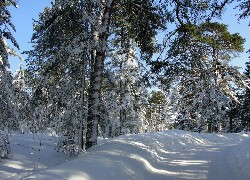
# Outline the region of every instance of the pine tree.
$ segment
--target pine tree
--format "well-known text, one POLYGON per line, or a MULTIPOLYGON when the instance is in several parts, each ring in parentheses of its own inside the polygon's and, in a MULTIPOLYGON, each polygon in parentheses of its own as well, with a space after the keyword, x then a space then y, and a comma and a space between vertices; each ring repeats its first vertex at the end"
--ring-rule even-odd
POLYGON ((118 136, 119 134, 118 129, 120 125, 119 116, 120 115, 119 110, 119 93, 116 92, 118 84, 117 77, 117 73, 115 72, 109 71, 107 70, 106 74, 105 72, 105 77, 103 81, 101 96, 102 96, 101 102, 100 113, 101 114, 100 119, 99 125, 100 127, 100 135, 105 138, 110 137, 118 136))
POLYGON ((10 13, 7 8, 11 5, 17 7, 16 1, 12 0, 2 0, 0 3, 0 12, 1 10, 0 19, 0 105, 1 103, 0 109, 0 157, 2 158, 10 156, 11 151, 7 143, 9 138, 6 139, 1 133, 1 131, 7 130, 9 134, 9 132, 13 130, 18 130, 18 122, 17 115, 18 117, 18 112, 14 104, 16 98, 16 94, 15 89, 12 83, 13 78, 10 69, 8 59, 8 55, 16 55, 13 49, 8 46, 6 42, 6 38, 10 40, 16 48, 20 48, 19 47, 9 28, 10 26, 15 32, 15 27, 11 21, 11 17, 10 13))
POLYGON ((103 133, 110 137, 128 133, 140 133, 144 132, 144 118, 145 114, 144 110, 145 106, 145 94, 146 94, 143 80, 140 73, 140 69, 136 55, 132 39, 130 42, 131 44, 126 53, 120 54, 116 51, 112 52, 111 56, 112 60, 108 66, 108 72, 103 84, 102 91, 102 108, 100 125, 103 133))
POLYGON ((120 96, 120 128, 121 134, 132 133, 140 133, 144 132, 144 120, 145 114, 144 116, 145 98, 145 87, 142 78, 140 74, 140 68, 138 64, 138 59, 137 61, 135 50, 132 43, 127 52, 124 60, 122 60, 123 64, 122 64, 118 78, 118 82, 120 87, 118 89, 120 96))
POLYGON ((242 111, 241 119, 242 117, 242 124, 243 128, 249 131, 250 127, 250 121, 249 117, 250 113, 250 91, 249 87, 250 71, 250 62, 247 62, 246 64, 246 68, 244 74, 245 74, 247 78, 247 82, 248 86, 245 90, 244 98, 243 102, 242 111))
POLYGON ((40 14, 39 20, 34 22, 35 33, 33 35, 32 40, 35 45, 33 50, 26 52, 30 57, 27 59, 30 85, 33 89, 32 103, 31 110, 32 114, 30 120, 32 121, 34 132, 44 130, 49 126, 55 129, 58 133, 62 134, 60 142, 58 142, 58 149, 70 154, 80 153, 83 148, 83 133, 81 130, 84 123, 80 116, 87 110, 81 111, 87 107, 83 105, 87 100, 83 101, 84 89, 84 74, 88 75, 85 68, 87 64, 86 53, 90 53, 91 43, 88 36, 90 35, 87 29, 85 20, 82 15, 81 8, 77 2, 73 2, 72 6, 66 1, 56 1, 51 8, 45 8, 44 12, 40 14), (59 32, 62 36, 57 36, 59 32))
POLYGON ((167 118, 166 116, 168 113, 166 109, 168 108, 167 103, 167 101, 165 95, 160 91, 153 91, 152 90, 151 95, 148 101, 149 101, 149 105, 148 105, 146 117, 147 117, 147 122, 148 126, 147 127, 147 131, 159 131, 167 128, 167 118))
MULTIPOLYGON (((249 102, 250 92, 249 88, 246 88, 243 102, 242 110, 242 114, 241 119, 242 117, 242 122, 243 128, 244 128, 249 131, 250 127, 250 124, 248 116, 249 112, 249 102)), ((241 0, 243 1, 236 1, 239 2, 239 3, 236 8, 238 8, 241 13, 240 15, 239 13, 239 20, 241 19, 245 19, 249 18, 250 14, 250 1, 246 0, 241 0)), ((246 64, 246 68, 244 73, 246 76, 247 80, 247 84, 249 87, 250 69, 250 64, 248 61, 246 64)), ((247 53, 250 53, 250 49, 248 49, 247 53)), ((250 27, 250 22, 249 25, 250 27)), ((250 59, 250 56, 249 57, 250 59)))
POLYGON ((14 103, 16 110, 17 108, 18 114, 17 112, 18 116, 17 117, 20 131, 23 133, 26 131, 28 131, 29 127, 28 126, 29 118, 27 117, 29 113, 30 97, 28 93, 28 88, 26 84, 25 72, 22 67, 22 64, 20 64, 20 69, 16 71, 16 72, 14 75, 12 84, 14 85, 15 90, 16 94, 16 98, 14 103))
POLYGON ((243 51, 243 47, 244 39, 239 36, 239 34, 230 34, 227 30, 227 26, 222 24, 209 22, 198 25, 194 25, 188 24, 184 26, 184 30, 180 30, 178 34, 171 43, 171 45, 167 53, 167 67, 164 72, 166 79, 176 83, 180 94, 179 104, 178 104, 180 116, 179 123, 187 122, 189 130, 199 128, 205 124, 208 126, 208 131, 216 130, 219 125, 218 123, 222 123, 223 118, 226 113, 226 109, 230 108, 230 104, 232 100, 236 100, 236 96, 232 84, 239 87, 243 87, 244 84, 242 75, 238 72, 236 68, 229 66, 228 62, 238 53, 243 51))
POLYGON ((89 82, 88 95, 88 102, 85 108, 88 112, 87 124, 83 128, 86 134, 85 146, 88 148, 96 144, 98 132, 98 124, 100 124, 101 89, 104 72, 104 62, 107 58, 110 46, 108 39, 112 37, 111 34, 115 35, 110 28, 119 29, 121 25, 118 21, 120 14, 125 14, 123 18, 132 25, 125 27, 133 39, 137 38, 136 42, 143 53, 147 58, 152 56, 154 46, 151 39, 155 34, 159 23, 155 20, 158 18, 152 5, 148 1, 146 4, 141 1, 129 1, 124 4, 120 1, 114 1, 110 0, 104 1, 69 1, 63 0, 61 1, 56 1, 52 9, 46 8, 43 14, 41 14, 40 19, 35 25, 35 32, 33 39, 36 45, 33 51, 28 52, 29 56, 28 64, 31 75, 36 75, 32 82, 35 90, 33 97, 43 100, 42 106, 48 109, 49 122, 53 119, 62 119, 63 124, 66 123, 65 128, 65 132, 70 132, 75 139, 77 132, 76 127, 82 127, 79 120, 81 115, 82 104, 80 102, 83 96, 82 90, 83 74, 87 74, 87 81, 89 82), (138 13, 137 18, 141 18, 143 23, 132 17, 131 10, 138 13), (150 13, 155 15, 153 17, 147 18, 143 15, 150 13), (139 39, 144 36, 146 32, 149 36, 139 39), (137 7, 144 7, 143 11, 137 7), (85 64, 88 67, 83 71, 85 64), (59 31, 62 36, 57 36, 59 31), (66 128, 72 126, 72 130, 66 128), (145 9, 150 11, 144 12, 145 9), (67 119, 71 125, 67 123, 67 119))
POLYGON ((240 11, 243 13, 239 14, 239 19, 244 19, 249 17, 250 15, 250 7, 249 9, 250 5, 250 2, 247 0, 246 0, 237 1, 240 3, 237 5, 237 7, 239 10, 240 11))
POLYGON ((231 108, 229 109, 227 114, 228 118, 228 122, 226 123, 224 128, 223 128, 225 132, 237 133, 242 131, 245 127, 245 124, 243 119, 244 115, 244 110, 243 106, 244 102, 244 95, 242 89, 238 89, 240 90, 235 90, 236 93, 237 91, 237 96, 238 102, 235 102, 235 101, 231 103, 231 108))
MULTIPOLYGON (((161 16, 157 13, 157 9, 151 1, 136 1, 130 0, 126 2, 120 1, 114 1, 106 2, 106 8, 105 5, 103 7, 106 14, 102 20, 102 22, 108 22, 105 24, 101 24, 102 28, 106 31, 96 32, 102 39, 98 39, 107 50, 108 44, 105 44, 112 33, 113 28, 117 30, 118 34, 114 34, 114 38, 118 39, 118 43, 123 44, 122 41, 127 42, 129 41, 125 41, 131 38, 135 40, 138 45, 139 49, 141 50, 142 58, 147 60, 151 58, 155 50, 155 46, 152 38, 156 35, 158 27, 162 27, 160 20, 161 20, 161 16)), ((99 67, 95 68, 94 66, 94 79, 90 76, 90 82, 89 105, 88 122, 87 143, 87 147, 91 147, 92 145, 96 144, 97 138, 98 120, 100 115, 97 110, 99 105, 100 99, 100 87, 102 87, 98 85, 102 82, 102 75, 104 68, 104 61, 106 57, 108 52, 102 50, 98 53, 98 49, 96 54, 100 55, 100 57, 95 64, 99 67), (97 83, 95 80, 99 80, 97 83), (96 88, 90 88, 96 86, 96 88)))

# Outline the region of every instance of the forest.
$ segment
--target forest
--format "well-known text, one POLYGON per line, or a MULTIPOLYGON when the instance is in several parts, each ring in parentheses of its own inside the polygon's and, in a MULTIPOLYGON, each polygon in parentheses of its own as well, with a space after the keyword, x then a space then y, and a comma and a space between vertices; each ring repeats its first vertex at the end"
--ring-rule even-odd
POLYGON ((0 150, 0 159, 9 158, 12 153, 9 137, 14 132, 38 134, 44 132, 48 129, 55 131, 58 137, 57 150, 72 156, 80 155, 97 144, 98 137, 111 138, 127 134, 141 134, 172 129, 203 133, 236 133, 244 131, 250 131, 250 91, 249 87, 250 69, 250 58, 247 62, 245 72, 241 73, 237 67, 229 64, 242 52, 250 52, 243 48, 245 40, 239 33, 230 33, 227 24, 218 23, 224 13, 229 13, 226 8, 233 3, 240 14, 235 14, 239 22, 250 17, 250 0, 55 0, 39 14, 39 19, 35 19, 33 23, 34 32, 31 38, 32 49, 22 52, 29 58, 25 59, 27 68, 22 67, 13 75, 10 70, 9 57, 14 56, 21 59, 21 55, 16 53, 15 49, 19 49, 18 43, 15 39, 15 24, 11 22, 10 6, 18 7, 18 0, 0 0, 0 150), (158 41, 159 33, 162 39, 158 41))

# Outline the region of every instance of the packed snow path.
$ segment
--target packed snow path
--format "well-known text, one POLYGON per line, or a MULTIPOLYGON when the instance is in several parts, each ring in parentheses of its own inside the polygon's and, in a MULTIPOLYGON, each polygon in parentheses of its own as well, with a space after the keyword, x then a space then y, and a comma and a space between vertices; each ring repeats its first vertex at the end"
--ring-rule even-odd
POLYGON ((34 140, 27 135, 23 135, 17 134, 13 135, 13 146, 14 155, 11 160, 4 160, 0 165, 0 179, 85 179, 89 180, 110 179, 169 179, 187 179, 236 180, 250 180, 250 174, 249 170, 250 164, 250 134, 238 133, 240 134, 212 134, 194 133, 176 130, 155 133, 150 133, 138 135, 126 135, 112 139, 99 139, 99 145, 92 148, 86 153, 80 157, 71 160, 62 154, 54 152, 54 139, 48 136, 41 137, 42 141, 34 140), (26 150, 23 150, 24 146, 26 146, 26 150))

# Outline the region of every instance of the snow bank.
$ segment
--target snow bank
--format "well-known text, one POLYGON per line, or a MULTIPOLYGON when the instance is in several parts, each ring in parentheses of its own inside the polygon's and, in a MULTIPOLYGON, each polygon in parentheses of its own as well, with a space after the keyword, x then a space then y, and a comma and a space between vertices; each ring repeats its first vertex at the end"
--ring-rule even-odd
MULTIPOLYGON (((249 139, 245 141, 239 146, 237 146, 232 149, 228 155, 228 159, 229 161, 228 165, 231 166, 231 169, 234 169, 235 173, 239 173, 242 177, 248 177, 249 180, 250 178, 250 169, 249 171, 250 165, 250 141, 249 139)), ((248 137, 247 133, 242 136, 248 137)))
MULTIPOLYGON (((52 148, 47 148, 49 143, 53 147, 53 144, 51 140, 44 138, 47 145, 39 151, 40 155, 35 161, 39 166, 36 168, 25 169, 30 160, 34 160, 36 156, 31 157, 16 148, 14 154, 16 154, 16 159, 0 164, 0 174, 7 179, 29 179, 33 178, 38 179, 97 179, 185 179, 238 179, 245 180, 250 179, 250 176, 248 171, 250 151, 250 138, 249 134, 240 133, 238 134, 213 134, 195 133, 177 130, 172 130, 156 133, 151 133, 136 135, 126 135, 111 139, 99 139, 98 145, 92 148, 80 157, 73 160, 69 160, 64 156, 53 151, 52 148), (11 167, 11 170, 5 167, 11 167)), ((22 139, 20 134, 16 139, 15 144, 22 139)), ((29 141, 28 138, 21 143, 29 141)), ((29 142, 33 142, 31 138, 29 142)))

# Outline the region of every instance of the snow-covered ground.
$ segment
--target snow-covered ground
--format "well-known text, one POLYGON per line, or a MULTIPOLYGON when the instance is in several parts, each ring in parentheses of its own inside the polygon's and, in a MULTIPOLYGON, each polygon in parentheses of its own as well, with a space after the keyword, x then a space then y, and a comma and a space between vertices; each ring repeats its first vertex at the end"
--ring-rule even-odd
POLYGON ((137 179, 135 180, 146 179, 185 179, 238 180, 250 180, 250 134, 241 133, 235 134, 212 134, 194 133, 177 130, 170 130, 157 133, 150 133, 138 135, 126 135, 111 139, 99 139, 99 145, 95 146, 78 158, 70 158, 63 154, 55 152, 55 138, 49 134, 38 135, 13 133, 11 146, 13 150, 13 157, 8 160, 1 160, 0 165, 0 179, 61 179, 85 179, 89 180, 122 179, 137 179))

